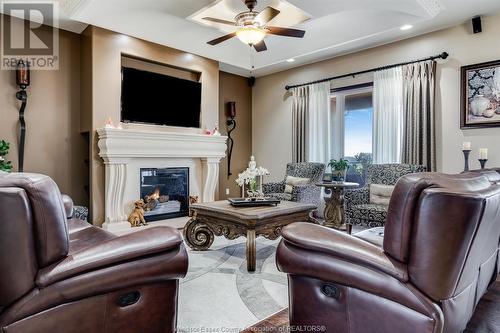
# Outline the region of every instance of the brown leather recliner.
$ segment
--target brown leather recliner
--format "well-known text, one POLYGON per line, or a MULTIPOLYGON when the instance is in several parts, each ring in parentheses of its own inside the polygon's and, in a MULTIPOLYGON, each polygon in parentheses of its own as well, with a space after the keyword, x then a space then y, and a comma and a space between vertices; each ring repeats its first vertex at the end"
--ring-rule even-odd
POLYGON ((324 326, 327 332, 420 332, 459 332, 464 329, 482 295, 497 275, 498 255, 498 241, 500 237, 500 186, 489 182, 486 177, 474 175, 449 176, 437 174, 424 173, 405 176, 397 183, 390 204, 383 242, 368 241, 316 225, 303 223, 292 224, 283 229, 283 238, 277 250, 277 263, 280 270, 289 274, 290 325, 301 327, 307 325, 324 326))
POLYGON ((67 220, 67 214, 71 214, 72 203, 66 196, 64 205, 57 185, 47 176, 32 174, 11 174, 0 177, 0 331, 8 333, 36 333, 141 332, 175 332, 178 286, 178 279, 185 276, 188 265, 187 256, 179 231, 168 227, 155 227, 118 237, 83 221, 74 219, 67 220))

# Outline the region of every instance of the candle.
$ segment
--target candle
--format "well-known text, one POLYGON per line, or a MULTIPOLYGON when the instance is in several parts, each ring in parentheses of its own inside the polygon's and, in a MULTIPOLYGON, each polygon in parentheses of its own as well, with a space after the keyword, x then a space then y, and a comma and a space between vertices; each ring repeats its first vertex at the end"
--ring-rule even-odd
POLYGON ((480 148, 479 151, 479 159, 486 159, 484 160, 488 159, 488 149, 486 148, 480 148))
POLYGON ((462 150, 471 150, 471 142, 463 142, 463 146, 462 150))

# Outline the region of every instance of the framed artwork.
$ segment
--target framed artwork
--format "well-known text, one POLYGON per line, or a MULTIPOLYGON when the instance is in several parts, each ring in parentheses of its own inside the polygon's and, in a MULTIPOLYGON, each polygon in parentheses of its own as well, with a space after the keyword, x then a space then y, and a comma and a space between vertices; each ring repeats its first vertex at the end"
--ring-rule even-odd
POLYGON ((332 182, 332 180, 333 178, 331 173, 324 173, 323 177, 322 181, 323 179, 323 182, 332 182))
POLYGON ((500 60, 466 66, 461 67, 461 129, 496 127, 500 127, 500 60))

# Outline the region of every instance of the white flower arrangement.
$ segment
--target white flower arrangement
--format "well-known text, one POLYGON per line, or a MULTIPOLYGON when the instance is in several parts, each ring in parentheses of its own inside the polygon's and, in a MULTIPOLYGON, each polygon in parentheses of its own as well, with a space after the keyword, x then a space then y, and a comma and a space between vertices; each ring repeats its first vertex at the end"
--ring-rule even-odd
POLYGON ((258 176, 262 176, 269 175, 269 171, 265 168, 261 167, 256 167, 258 168, 248 168, 241 173, 239 173, 238 178, 235 180, 237 184, 241 187, 245 185, 246 184, 247 185, 258 176))

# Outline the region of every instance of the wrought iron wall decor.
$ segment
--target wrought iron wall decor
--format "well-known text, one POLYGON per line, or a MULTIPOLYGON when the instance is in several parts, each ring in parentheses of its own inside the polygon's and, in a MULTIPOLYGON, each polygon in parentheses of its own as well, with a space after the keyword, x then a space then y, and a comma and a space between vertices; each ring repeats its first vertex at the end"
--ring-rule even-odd
POLYGON ((231 170, 231 160, 234 143, 234 141, 232 137, 231 138, 231 133, 233 132, 236 127, 236 122, 234 118, 236 117, 236 102, 232 101, 227 103, 227 115, 228 119, 226 122, 226 124, 228 128, 228 138, 229 142, 228 157, 228 167, 227 176, 228 178, 232 175, 231 170))
POLYGON ((16 94, 16 98, 21 102, 21 106, 19 110, 19 141, 18 166, 19 172, 23 172, 24 168, 24 151, 25 145, 26 125, 24 117, 24 114, 28 98, 26 90, 30 83, 30 76, 29 65, 22 60, 20 60, 17 65, 16 72, 16 82, 20 89, 16 94))

